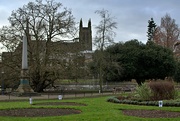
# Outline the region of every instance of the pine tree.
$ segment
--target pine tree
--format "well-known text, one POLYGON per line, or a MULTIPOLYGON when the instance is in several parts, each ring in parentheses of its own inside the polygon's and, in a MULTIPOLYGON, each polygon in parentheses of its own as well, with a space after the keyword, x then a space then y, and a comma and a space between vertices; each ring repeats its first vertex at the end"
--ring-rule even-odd
POLYGON ((152 17, 151 20, 148 21, 149 25, 148 26, 148 30, 147 35, 148 33, 147 38, 148 36, 148 41, 151 41, 153 39, 154 33, 156 29, 156 25, 157 26, 154 21, 152 17))

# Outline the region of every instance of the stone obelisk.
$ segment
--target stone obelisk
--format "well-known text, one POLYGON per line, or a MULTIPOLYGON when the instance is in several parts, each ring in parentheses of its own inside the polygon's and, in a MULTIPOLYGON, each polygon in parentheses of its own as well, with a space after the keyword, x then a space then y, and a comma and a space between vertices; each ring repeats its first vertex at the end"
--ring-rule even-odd
POLYGON ((14 94, 18 96, 29 96, 36 95, 37 93, 36 94, 30 86, 29 81, 28 66, 27 50, 27 38, 25 34, 23 38, 22 54, 22 64, 21 75, 20 84, 18 88, 14 94))

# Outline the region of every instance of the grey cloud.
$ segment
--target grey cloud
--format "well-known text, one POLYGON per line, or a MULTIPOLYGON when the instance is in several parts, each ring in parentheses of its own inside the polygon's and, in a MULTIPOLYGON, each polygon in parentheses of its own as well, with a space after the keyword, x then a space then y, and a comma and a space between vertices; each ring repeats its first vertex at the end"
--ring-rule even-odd
MULTIPOLYGON (((156 24, 160 25, 160 20, 166 13, 170 13, 171 17, 175 19, 177 24, 180 24, 180 18, 179 13, 180 9, 179 4, 180 6, 180 0, 62 0, 56 0, 57 2, 61 2, 65 8, 66 7, 72 9, 72 12, 78 23, 81 18, 82 18, 85 26, 87 25, 87 21, 91 18, 93 27, 98 24, 99 20, 100 20, 99 16, 95 14, 95 10, 100 10, 103 8, 109 10, 109 12, 113 15, 111 16, 115 16, 118 23, 118 29, 114 31, 116 31, 117 35, 115 39, 117 41, 126 41, 132 39, 137 39, 144 42, 145 43, 147 39, 146 34, 147 36, 147 29, 148 21, 152 16, 154 19, 156 24)), ((29 3, 27 2, 31 0, 1 0, 0 3, 3 6, 5 6, 8 12, 17 9, 23 5, 29 3)), ((1 16, 0 24, 5 24, 1 21, 3 20, 4 22, 4 18, 8 17, 4 15, 4 11, 2 14, 0 11, 0 18, 1 16)), ((95 31, 93 28, 93 33, 95 33, 95 31)))

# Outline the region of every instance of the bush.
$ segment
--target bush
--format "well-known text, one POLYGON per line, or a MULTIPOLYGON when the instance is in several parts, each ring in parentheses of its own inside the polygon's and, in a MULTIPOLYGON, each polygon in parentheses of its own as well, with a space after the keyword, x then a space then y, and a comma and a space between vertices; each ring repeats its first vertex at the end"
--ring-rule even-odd
POLYGON ((166 100, 173 99, 175 98, 177 93, 176 94, 175 88, 173 83, 169 81, 153 81, 155 82, 150 82, 149 85, 150 88, 152 93, 152 97, 151 97, 152 99, 150 100, 166 100))
POLYGON ((118 99, 115 97, 110 97, 106 100, 109 102, 120 103, 119 99, 118 99))
MULTIPOLYGON (((126 100, 120 100, 116 97, 110 97, 106 100, 109 102, 117 103, 124 104, 128 104, 139 105, 154 106, 159 106, 159 105, 158 101, 138 101, 130 100, 124 99, 126 100)), ((170 101, 167 100, 165 101, 163 101, 163 106, 171 106, 180 107, 180 102, 176 101, 168 100, 170 101)))
POLYGON ((151 90, 147 84, 145 83, 141 84, 143 85, 137 87, 136 90, 137 95, 139 96, 140 100, 150 100, 151 96, 152 95, 151 90))

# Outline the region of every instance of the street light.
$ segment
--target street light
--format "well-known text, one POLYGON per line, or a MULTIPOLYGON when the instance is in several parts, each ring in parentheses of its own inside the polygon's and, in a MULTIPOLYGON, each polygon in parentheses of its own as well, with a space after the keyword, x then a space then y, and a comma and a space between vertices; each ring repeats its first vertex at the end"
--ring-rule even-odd
POLYGON ((1 76, 2 83, 1 88, 2 95, 4 95, 4 81, 3 77, 4 71, 2 71, 1 74, 2 78, 1 76))

